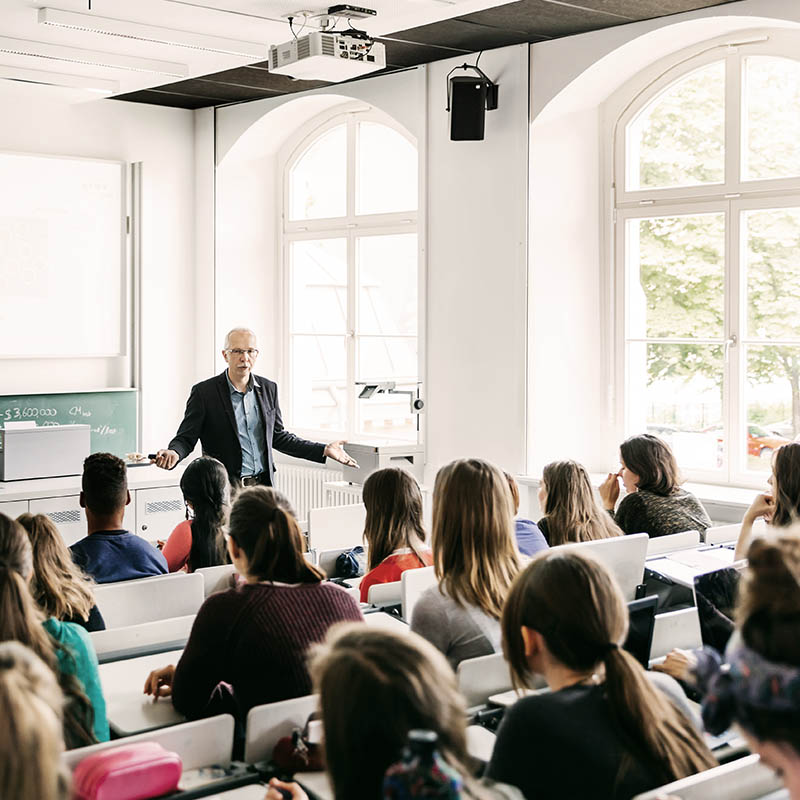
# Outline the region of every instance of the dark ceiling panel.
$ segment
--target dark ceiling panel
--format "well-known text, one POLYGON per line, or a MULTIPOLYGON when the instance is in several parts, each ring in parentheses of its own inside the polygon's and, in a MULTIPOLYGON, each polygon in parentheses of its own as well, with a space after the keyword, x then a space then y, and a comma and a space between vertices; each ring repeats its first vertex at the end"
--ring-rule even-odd
MULTIPOLYGON (((527 32, 489 25, 466 18, 456 18, 429 25, 419 27, 392 34, 393 38, 433 45, 445 43, 450 47, 455 47, 470 53, 486 49, 506 46, 528 41, 527 32)), ((541 40, 549 37, 537 37, 541 40)))
MULTIPOLYGON (((518 0, 493 8, 391 34, 378 40, 386 45, 387 67, 383 73, 523 42, 533 42, 591 31, 636 21, 725 4, 737 0, 518 0)), ((259 62, 251 65, 141 91, 120 95, 116 99, 165 105, 191 109, 293 93, 330 84, 320 81, 301 81, 268 72, 268 62, 259 62)))

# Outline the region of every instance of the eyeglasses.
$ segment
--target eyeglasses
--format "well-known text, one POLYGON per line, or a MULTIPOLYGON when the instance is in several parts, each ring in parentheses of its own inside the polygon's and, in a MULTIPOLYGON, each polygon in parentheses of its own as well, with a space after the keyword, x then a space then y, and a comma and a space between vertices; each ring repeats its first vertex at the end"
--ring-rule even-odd
POLYGON ((257 358, 259 351, 256 349, 250 349, 230 348, 225 351, 236 357, 239 357, 243 355, 246 355, 251 358, 257 358))

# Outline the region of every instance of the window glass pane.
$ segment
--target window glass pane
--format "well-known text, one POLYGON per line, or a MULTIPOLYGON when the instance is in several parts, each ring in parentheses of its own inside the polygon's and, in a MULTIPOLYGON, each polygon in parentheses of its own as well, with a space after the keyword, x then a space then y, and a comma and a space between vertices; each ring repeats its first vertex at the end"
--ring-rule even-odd
MULTIPOLYGON (((410 399, 408 395, 394 395, 382 393, 375 395, 371 398, 357 401, 359 417, 359 432, 373 437, 397 439, 413 442, 417 442, 417 415, 410 413, 410 399)), ((413 384, 398 384, 396 389, 416 392, 417 386, 413 384)))
POLYGON ((293 241, 290 246, 291 300, 291 331, 297 333, 345 333, 347 328, 347 264, 346 239, 326 239, 322 240, 293 241))
POLYGON ((347 166, 347 126, 342 124, 326 132, 316 139, 291 167, 289 177, 289 219, 294 220, 316 219, 346 216, 347 166))
POLYGON ((766 472, 770 470, 770 461, 773 451, 778 447, 793 440, 800 432, 800 347, 764 345, 747 348, 747 372, 745 395, 747 429, 746 444, 746 463, 748 469, 766 472))
MULTIPOLYGON (((800 208, 784 208, 747 211, 742 213, 742 228, 745 245, 744 257, 746 274, 748 332, 750 336, 769 339, 789 339, 800 338, 800 208)), ((777 370, 782 370, 779 360, 775 365, 777 370)))
POLYGON ((418 259, 416 234, 360 237, 357 242, 357 257, 359 280, 359 333, 384 335, 388 334, 417 335, 417 301, 418 259))
POLYGON ((346 407, 346 341, 344 337, 322 336, 293 336, 291 344, 292 352, 292 425, 298 427, 340 430, 345 429, 346 407))
POLYGON ((659 436, 670 444, 681 469, 713 470, 722 467, 724 457, 724 441, 722 420, 723 346, 713 345, 632 343, 629 347, 629 396, 631 433, 649 432, 659 436))
POLYGON ((626 141, 627 190, 689 186, 724 182, 724 120, 725 64, 720 61, 693 72, 673 84, 651 101, 628 126, 626 141))
POLYGON ((800 73, 800 62, 793 59, 757 56, 746 58, 744 67, 743 154, 743 179, 750 180, 800 176, 800 73))
POLYGON ((363 122, 358 124, 357 155, 357 181, 356 214, 374 214, 415 210, 418 205, 418 157, 416 147, 405 137, 393 129, 377 123, 363 122))
POLYGON ((378 337, 359 337, 358 380, 365 381, 407 379, 416 380, 418 370, 417 351, 417 337, 400 338, 378 337))
POLYGON ((717 213, 650 218, 628 221, 627 246, 629 293, 629 337, 634 338, 696 337, 721 338, 723 334, 724 287, 725 214, 717 213))

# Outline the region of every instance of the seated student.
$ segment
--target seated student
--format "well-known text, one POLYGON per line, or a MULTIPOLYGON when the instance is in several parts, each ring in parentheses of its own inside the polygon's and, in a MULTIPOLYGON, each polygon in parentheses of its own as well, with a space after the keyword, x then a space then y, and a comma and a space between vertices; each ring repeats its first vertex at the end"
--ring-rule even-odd
POLYGON ((188 572, 225 563, 226 553, 223 532, 229 510, 230 500, 230 485, 225 467, 215 458, 203 456, 191 462, 182 475, 180 485, 187 508, 187 520, 177 525, 170 535, 162 551, 171 573, 184 569, 188 572), (193 511, 193 517, 188 519, 189 510, 193 511))
POLYGON ((334 622, 364 620, 357 602, 341 588, 325 580, 324 575, 303 557, 303 538, 295 518, 286 511, 286 500, 275 489, 259 486, 241 490, 231 510, 228 546, 231 559, 247 583, 209 597, 199 610, 187 644, 177 665, 155 670, 147 677, 144 692, 157 697, 171 695, 174 708, 193 718, 227 711, 243 721, 250 707, 309 694, 312 688, 305 658, 310 645, 322 640, 334 622), (217 689, 222 682, 232 687, 233 697, 217 689))
POLYGON ((518 517, 520 502, 519 488, 515 479, 508 472, 504 472, 510 491, 513 505, 512 510, 514 517, 515 533, 518 550, 521 554, 529 557, 548 548, 548 543, 539 526, 531 520, 518 517))
POLYGON ((33 650, 56 674, 67 701, 64 719, 64 738, 69 749, 109 739, 109 731, 96 654, 88 634, 84 628, 73 623, 59 621, 53 617, 46 618, 36 605, 29 589, 29 583, 33 575, 33 556, 27 534, 18 522, 0 514, 0 642, 17 641, 33 650))
POLYGON ((783 778, 793 800, 800 798, 800 538, 785 533, 776 539, 756 539, 748 550, 748 567, 742 578, 736 619, 737 631, 729 643, 723 660, 707 649, 698 654, 693 668, 707 694, 703 706, 703 718, 708 731, 719 735, 736 722, 742 731, 751 751, 759 755, 762 762, 783 778))
POLYGON ((61 757, 64 747, 62 720, 64 699, 53 672, 31 650, 16 642, 0 643, 0 773, 0 797, 21 800, 70 800, 70 774, 62 764, 61 757))
POLYGON ((604 505, 625 534, 645 532, 654 537, 697 529, 702 535, 712 523, 701 503, 695 496, 681 488, 677 463, 669 446, 659 438, 650 434, 631 436, 619 446, 622 467, 619 473, 610 473, 599 490, 604 505), (614 510, 620 492, 619 477, 628 493, 614 510))
POLYGON ((361 601, 367 602, 370 586, 377 584, 399 581, 402 573, 407 569, 430 566, 433 562, 432 552, 425 545, 425 532, 422 522, 422 495, 415 478, 405 470, 395 467, 378 470, 370 474, 364 483, 362 496, 366 509, 364 536, 367 546, 368 566, 369 570, 360 583, 361 601))
MULTIPOLYGON (((458 692, 453 673, 440 653, 420 637, 372 627, 352 624, 334 626, 323 645, 314 648, 311 667, 315 689, 319 693, 324 735, 325 762, 336 800, 374 800, 383 796, 383 778, 388 768, 401 760, 410 730, 427 730, 438 734, 438 753, 464 780, 462 797, 521 797, 510 787, 488 787, 472 779, 466 744, 466 710, 464 700, 458 692)), ((266 800, 281 800, 279 789, 289 792, 294 800, 305 800, 306 794, 299 785, 272 779, 266 800)))
POLYGON ((673 680, 655 687, 635 658, 622 649, 628 626, 627 606, 613 577, 597 562, 576 552, 553 549, 537 557, 514 582, 503 612, 503 646, 515 686, 523 688, 534 674, 543 676, 552 692, 522 698, 505 713, 487 772, 490 778, 515 785, 530 799, 599 797, 623 800, 667 782, 713 766, 714 759, 692 722, 681 690, 673 680))
POLYGON ((424 637, 445 654, 454 670, 462 660, 499 652, 501 642, 500 617, 506 594, 521 565, 521 559, 514 538, 510 490, 503 474, 496 466, 478 459, 457 460, 439 470, 434 484, 432 544, 437 585, 426 590, 415 605, 410 628, 424 637))
POLYGON ((588 474, 583 466, 575 461, 567 460, 547 464, 544 468, 538 496, 540 506, 546 515, 537 524, 551 546, 602 539, 623 535, 621 530, 599 504, 588 474))
POLYGON ((737 543, 735 554, 737 560, 745 557, 751 539, 753 524, 760 517, 764 518, 772 530, 786 527, 800 521, 800 443, 788 443, 778 448, 773 454, 771 475, 769 481, 772 491, 768 494, 759 494, 745 513, 737 543))
POLYGON ((127 486, 127 473, 124 461, 109 453, 94 453, 84 460, 80 505, 85 509, 89 535, 70 547, 74 562, 97 583, 107 583, 168 573, 167 563, 163 555, 145 540, 122 528, 125 506, 130 503, 130 496, 127 486))
POLYGON ((47 616, 81 625, 89 631, 105 630, 105 623, 95 603, 91 582, 83 575, 74 562, 59 530, 46 514, 27 514, 20 515, 17 520, 27 532, 32 547, 34 573, 30 588, 35 601, 47 616))

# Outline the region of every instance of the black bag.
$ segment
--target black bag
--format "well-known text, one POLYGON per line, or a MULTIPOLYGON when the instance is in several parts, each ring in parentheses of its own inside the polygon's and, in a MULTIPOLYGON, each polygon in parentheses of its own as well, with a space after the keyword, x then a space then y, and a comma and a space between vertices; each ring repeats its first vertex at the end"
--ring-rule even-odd
POLYGON ((351 578, 360 577, 364 575, 366 571, 366 556, 364 547, 358 546, 340 554, 336 560, 336 576, 343 578, 351 578))

